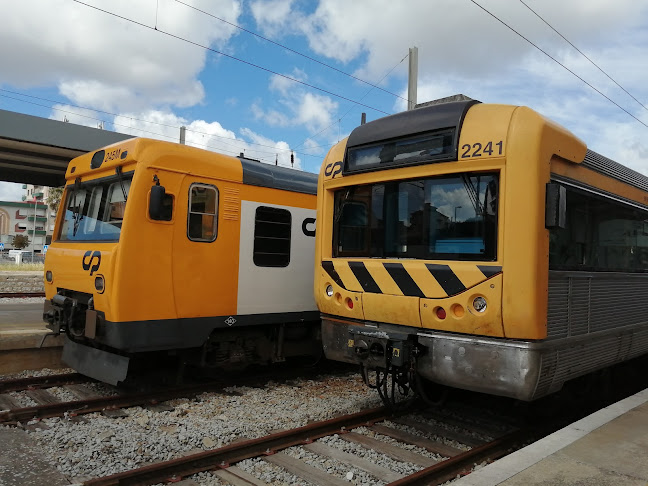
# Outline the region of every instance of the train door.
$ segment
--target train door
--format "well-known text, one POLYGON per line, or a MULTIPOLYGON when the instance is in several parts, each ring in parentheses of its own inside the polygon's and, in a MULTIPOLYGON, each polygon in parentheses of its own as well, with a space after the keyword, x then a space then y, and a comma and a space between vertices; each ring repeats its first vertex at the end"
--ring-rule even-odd
POLYGON ((174 236, 174 250, 173 277, 178 318, 199 318, 214 317, 223 318, 223 322, 236 311, 239 220, 228 213, 228 207, 232 207, 232 194, 238 191, 229 184, 207 178, 190 177, 185 178, 178 199, 178 222, 174 236))

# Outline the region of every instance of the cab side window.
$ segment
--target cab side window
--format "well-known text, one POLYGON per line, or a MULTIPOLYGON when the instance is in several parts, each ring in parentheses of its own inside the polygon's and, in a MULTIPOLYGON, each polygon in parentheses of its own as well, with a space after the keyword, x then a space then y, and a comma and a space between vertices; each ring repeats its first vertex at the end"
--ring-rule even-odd
POLYGON ((190 188, 189 198, 188 227, 187 232, 189 239, 193 241, 210 242, 214 241, 217 236, 218 210, 218 201, 219 195, 218 190, 215 186, 204 184, 192 184, 190 188))

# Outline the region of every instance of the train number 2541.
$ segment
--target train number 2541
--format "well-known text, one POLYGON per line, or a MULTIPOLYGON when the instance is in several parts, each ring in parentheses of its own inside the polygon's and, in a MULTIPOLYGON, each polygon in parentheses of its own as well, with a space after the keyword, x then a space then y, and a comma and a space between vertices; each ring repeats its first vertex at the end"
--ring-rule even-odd
POLYGON ((490 141, 483 145, 481 143, 465 144, 461 146, 462 153, 461 154, 461 158, 466 158, 488 156, 497 156, 503 154, 503 141, 496 142, 490 141))

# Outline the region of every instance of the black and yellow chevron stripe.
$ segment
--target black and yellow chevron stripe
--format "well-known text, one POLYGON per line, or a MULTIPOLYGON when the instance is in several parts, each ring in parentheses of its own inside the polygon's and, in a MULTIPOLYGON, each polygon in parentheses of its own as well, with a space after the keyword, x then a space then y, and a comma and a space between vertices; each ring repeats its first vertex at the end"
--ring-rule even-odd
POLYGON ((373 260, 367 261, 327 260, 322 262, 322 267, 336 284, 346 290, 371 293, 398 295, 425 298, 443 298, 456 295, 480 283, 493 276, 502 272, 501 266, 489 265, 480 265, 469 262, 460 262, 450 265, 425 263, 420 261, 394 262, 385 262, 373 260))

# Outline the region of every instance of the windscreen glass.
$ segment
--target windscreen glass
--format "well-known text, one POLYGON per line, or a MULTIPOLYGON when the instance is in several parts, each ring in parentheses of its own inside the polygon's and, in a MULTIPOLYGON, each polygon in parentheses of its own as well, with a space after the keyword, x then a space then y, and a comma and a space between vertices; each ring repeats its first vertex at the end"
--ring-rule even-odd
POLYGON ((367 257, 489 261, 497 258, 497 226, 499 177, 497 173, 478 173, 389 182, 345 188, 335 192, 334 256, 358 256, 367 257))
POLYGON ((113 178, 109 180, 85 183, 75 186, 71 185, 66 188, 65 213, 58 240, 63 241, 118 241, 120 236, 121 228, 124 217, 128 194, 133 174, 124 174, 120 180, 113 178))

